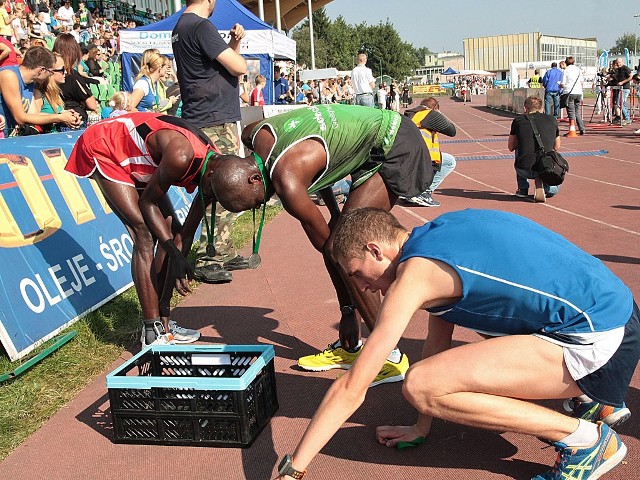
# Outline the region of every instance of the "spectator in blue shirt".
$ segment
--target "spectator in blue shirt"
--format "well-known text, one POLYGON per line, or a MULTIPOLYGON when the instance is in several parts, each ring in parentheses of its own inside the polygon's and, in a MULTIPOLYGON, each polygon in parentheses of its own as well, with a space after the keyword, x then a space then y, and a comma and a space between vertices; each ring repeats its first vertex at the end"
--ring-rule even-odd
POLYGON ((289 85, 288 81, 284 72, 280 71, 280 68, 276 66, 274 69, 275 76, 278 78, 275 81, 275 92, 274 90, 276 104, 286 104, 289 91, 289 85))
POLYGON ((553 62, 551 65, 551 69, 546 71, 542 80, 542 84, 545 89, 545 95, 544 99, 545 105, 545 113, 551 115, 557 118, 559 117, 560 107, 560 99, 559 101, 561 87, 560 86, 563 76, 562 70, 558 68, 557 62, 553 62), (551 106, 552 101, 553 103, 553 111, 552 113, 551 106))

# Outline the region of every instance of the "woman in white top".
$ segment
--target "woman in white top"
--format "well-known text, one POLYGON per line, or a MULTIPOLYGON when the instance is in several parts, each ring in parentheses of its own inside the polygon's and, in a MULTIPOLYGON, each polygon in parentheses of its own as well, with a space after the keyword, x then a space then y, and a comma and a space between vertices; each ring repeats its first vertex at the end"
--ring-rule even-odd
POLYGON ((157 109, 160 99, 158 93, 158 83, 160 79, 168 69, 168 65, 165 61, 165 56, 158 53, 153 53, 148 56, 145 64, 141 65, 141 69, 136 79, 131 96, 131 104, 129 108, 132 110, 145 111, 152 111, 157 109))
POLYGON ((578 130, 581 136, 586 132, 580 110, 583 94, 583 77, 580 68, 576 66, 574 57, 569 56, 565 59, 566 67, 564 70, 561 85, 563 89, 561 94, 568 94, 567 105, 567 114, 570 120, 575 121, 575 126, 578 130))

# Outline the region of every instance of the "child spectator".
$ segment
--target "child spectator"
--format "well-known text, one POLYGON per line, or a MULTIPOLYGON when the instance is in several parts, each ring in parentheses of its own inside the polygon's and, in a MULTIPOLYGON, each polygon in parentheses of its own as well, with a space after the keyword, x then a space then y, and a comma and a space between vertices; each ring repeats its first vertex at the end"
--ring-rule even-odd
POLYGON ((123 114, 130 113, 128 109, 130 105, 129 93, 124 91, 120 91, 115 93, 109 101, 108 106, 102 109, 102 118, 114 118, 123 114))
POLYGON ((250 106, 264 106, 265 104, 264 98, 262 90, 266 84, 266 79, 263 75, 259 74, 255 78, 255 86, 250 95, 250 106))

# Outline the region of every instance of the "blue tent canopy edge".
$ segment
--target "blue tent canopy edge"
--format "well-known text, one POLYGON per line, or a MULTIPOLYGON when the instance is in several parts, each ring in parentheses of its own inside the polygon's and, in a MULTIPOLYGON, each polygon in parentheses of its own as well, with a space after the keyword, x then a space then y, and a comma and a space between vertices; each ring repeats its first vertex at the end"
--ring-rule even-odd
MULTIPOLYGON (((217 0, 213 14, 208 18, 220 31, 230 30, 237 23, 243 26, 246 31, 255 30, 274 30, 271 26, 257 17, 235 0, 217 0)), ((122 89, 132 91, 134 72, 139 71, 140 53, 122 51, 121 59, 122 65, 122 89)), ((144 32, 171 32, 185 9, 183 9, 160 21, 133 29, 133 31, 144 32)), ((260 73, 266 77, 268 85, 273 85, 273 58, 269 52, 261 53, 243 54, 244 58, 260 60, 260 73)), ((273 88, 264 88, 265 103, 269 104, 273 103, 273 88)), ((167 56, 172 57, 169 53, 167 56)))

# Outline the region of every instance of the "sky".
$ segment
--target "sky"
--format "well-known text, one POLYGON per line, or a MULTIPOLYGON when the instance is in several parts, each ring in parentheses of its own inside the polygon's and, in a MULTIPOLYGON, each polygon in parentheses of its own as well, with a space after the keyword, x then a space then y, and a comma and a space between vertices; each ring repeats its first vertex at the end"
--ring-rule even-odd
POLYGON ((447 2, 422 0, 334 0, 325 7, 327 15, 333 20, 342 15, 347 23, 353 25, 365 22, 372 26, 389 19, 402 39, 417 48, 426 47, 435 52, 448 51, 463 52, 463 38, 532 32, 539 31, 544 34, 577 38, 597 37, 599 49, 608 49, 615 44, 617 38, 626 33, 640 34, 640 18, 633 17, 640 14, 640 4, 639 0, 597 1, 593 0, 569 1, 547 0, 522 1, 514 0, 459 0, 447 2))

